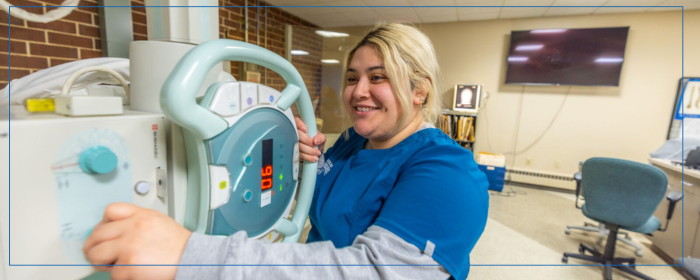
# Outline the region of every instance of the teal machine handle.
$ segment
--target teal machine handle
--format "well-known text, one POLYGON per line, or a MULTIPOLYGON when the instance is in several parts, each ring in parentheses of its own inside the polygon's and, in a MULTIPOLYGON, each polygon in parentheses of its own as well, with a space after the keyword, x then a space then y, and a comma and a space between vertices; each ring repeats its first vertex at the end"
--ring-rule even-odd
MULTIPOLYGON (((171 120, 184 128, 185 140, 188 149, 195 149, 200 152, 199 158, 187 152, 188 170, 188 184, 193 183, 199 184, 206 183, 206 179, 200 174, 208 174, 204 152, 204 140, 211 139, 228 128, 228 123, 219 116, 197 104, 196 95, 209 71, 218 63, 224 61, 241 61, 260 65, 280 74, 287 84, 277 103, 278 108, 285 112, 295 101, 302 121, 306 124, 308 134, 312 139, 317 133, 317 129, 310 96, 301 76, 291 63, 280 56, 266 49, 244 42, 222 39, 205 42, 190 50, 178 63, 162 87, 160 102, 163 113, 171 120), (192 167, 198 169, 200 178, 190 178, 192 167)), ((302 179, 292 220, 293 226, 288 223, 280 223, 278 227, 285 235, 283 242, 296 242, 304 226, 310 207, 315 187, 317 164, 305 161, 303 165, 302 179)), ((188 208, 190 203, 198 203, 199 213, 188 213, 199 217, 191 217, 194 224, 185 224, 189 229, 202 232, 206 223, 206 208, 200 206, 207 205, 208 196, 199 194, 192 196, 197 198, 190 200, 190 193, 188 189, 188 208)))

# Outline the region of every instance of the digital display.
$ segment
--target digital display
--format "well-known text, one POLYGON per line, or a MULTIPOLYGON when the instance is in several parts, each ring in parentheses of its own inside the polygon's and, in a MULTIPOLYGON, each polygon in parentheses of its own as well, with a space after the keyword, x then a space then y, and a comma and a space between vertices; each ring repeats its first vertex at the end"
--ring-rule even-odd
POLYGON ((273 161, 273 139, 262 140, 262 168, 261 173, 262 177, 261 178, 261 190, 264 191, 272 188, 273 161))

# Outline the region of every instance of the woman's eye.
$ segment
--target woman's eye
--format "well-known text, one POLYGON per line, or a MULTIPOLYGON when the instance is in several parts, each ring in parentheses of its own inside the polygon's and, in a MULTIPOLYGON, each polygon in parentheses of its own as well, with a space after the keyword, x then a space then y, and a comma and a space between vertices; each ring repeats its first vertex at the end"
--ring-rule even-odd
POLYGON ((370 79, 372 79, 372 81, 380 81, 385 78, 381 76, 374 76, 370 79))
POLYGON ((347 82, 349 83, 353 83, 357 81, 357 79, 353 77, 349 77, 348 79, 347 77, 347 82))

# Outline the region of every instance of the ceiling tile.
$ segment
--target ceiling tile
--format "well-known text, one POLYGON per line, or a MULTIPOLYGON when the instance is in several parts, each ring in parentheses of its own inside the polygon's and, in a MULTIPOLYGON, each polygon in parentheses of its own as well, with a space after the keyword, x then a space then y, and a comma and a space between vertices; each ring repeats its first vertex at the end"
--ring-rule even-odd
POLYGON ((486 20, 497 19, 499 14, 498 12, 495 13, 491 12, 493 13, 473 14, 459 14, 457 18, 461 21, 469 21, 482 20, 486 20))
POLYGON ((667 0, 610 0, 603 5, 606 6, 654 6, 666 1, 667 0))
POLYGON ((346 12, 341 10, 340 13, 351 20, 355 21, 358 20, 374 20, 381 17, 377 14, 377 13, 372 10, 370 10, 362 12, 346 12))
POLYGON ((421 21, 425 23, 447 22, 459 21, 458 20, 458 16, 456 14, 449 16, 437 16, 425 17, 421 17, 421 21))
POLYGON ((503 6, 551 6, 551 4, 556 0, 504 0, 503 6))
POLYGON ((378 18, 374 20, 352 20, 359 26, 373 26, 378 22, 385 21, 385 20, 381 18, 378 18))
POLYGON ((604 4, 610 0, 556 0, 555 2, 550 5, 553 6, 600 6, 604 4))
POLYGON ((318 24, 324 28, 343 27, 357 26, 358 25, 354 22, 350 21, 341 21, 343 22, 337 21, 338 22, 320 23, 322 24, 318 24))
POLYGON ((367 6, 410 6, 410 3, 406 0, 363 0, 367 6))
POLYGON ((590 14, 596 10, 598 8, 567 8, 552 7, 548 8, 544 15, 545 16, 560 16, 581 15, 590 14))
POLYGON ((695 9, 696 9, 700 8, 700 1, 696 0, 669 0, 659 4, 659 5, 666 6, 683 6, 684 10, 695 9))
POLYGON ((458 15, 480 14, 493 13, 498 13, 503 8, 489 8, 469 7, 462 7, 460 8, 456 8, 458 15))
POLYGON ((455 0, 408 0, 409 3, 413 6, 454 6, 455 4, 455 0))
POLYGON ((540 17, 546 12, 547 8, 531 8, 509 7, 503 7, 500 13, 499 18, 513 18, 536 17, 540 17))
POLYGON ((366 7, 365 3, 363 1, 359 0, 343 0, 345 1, 341 1, 325 3, 329 6, 333 6, 334 10, 339 12, 344 11, 353 11, 353 12, 370 10, 371 8, 366 7), (339 6, 345 6, 343 7, 337 7, 339 6))
POLYGON ((442 8, 414 8, 414 10, 421 18, 425 17, 444 16, 448 16, 453 15, 456 17, 457 13, 456 8, 450 7, 446 7, 442 8))
POLYGON ((644 12, 650 9, 651 8, 645 7, 625 7, 621 8, 617 7, 600 7, 593 12, 593 14, 604 14, 625 13, 639 13, 644 12))
POLYGON ((304 15, 303 19, 314 22, 323 22, 340 21, 338 22, 347 21, 352 21, 340 13, 326 13, 328 14, 308 15, 304 15))
POLYGON ((286 8, 290 11, 296 14, 301 15, 311 15, 322 14, 333 13, 336 11, 332 8, 322 7, 304 7, 302 8, 286 8))
POLYGON ((504 0, 455 0, 455 4, 458 6, 501 6, 504 0))
POLYGON ((378 14, 383 17, 418 17, 418 16, 414 10, 414 8, 405 8, 401 7, 403 8, 374 8, 373 10, 378 14))

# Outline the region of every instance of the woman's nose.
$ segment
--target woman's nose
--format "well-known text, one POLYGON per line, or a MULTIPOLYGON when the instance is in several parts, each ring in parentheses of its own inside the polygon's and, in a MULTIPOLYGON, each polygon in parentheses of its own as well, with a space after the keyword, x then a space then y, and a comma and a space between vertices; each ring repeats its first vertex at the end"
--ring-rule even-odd
POLYGON ((358 99, 365 99, 369 97, 370 96, 369 91, 369 81, 365 78, 360 78, 353 92, 353 96, 358 99))

